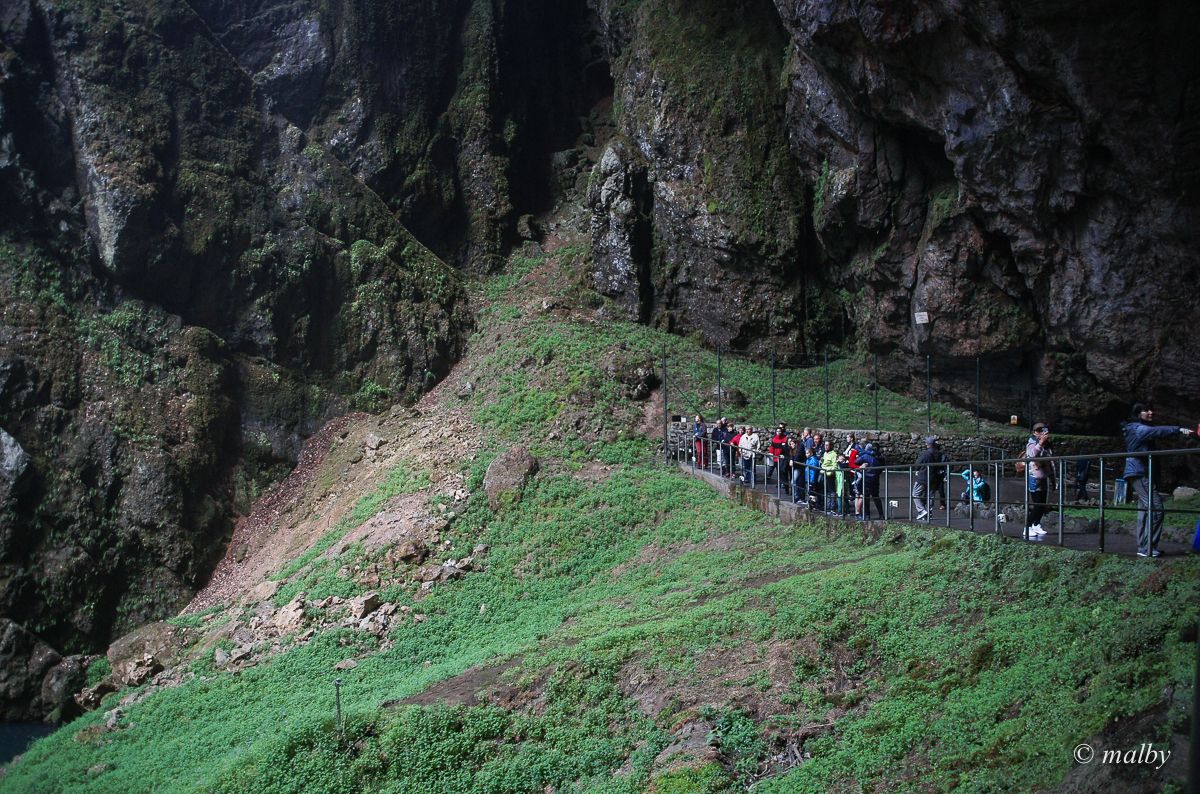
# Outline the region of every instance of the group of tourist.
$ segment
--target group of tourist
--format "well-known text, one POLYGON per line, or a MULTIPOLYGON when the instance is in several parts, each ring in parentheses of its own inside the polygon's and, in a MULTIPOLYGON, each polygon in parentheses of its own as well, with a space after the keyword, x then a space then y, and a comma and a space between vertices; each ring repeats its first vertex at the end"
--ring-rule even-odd
POLYGON ((786 424, 780 423, 772 435, 751 426, 735 426, 725 418, 710 426, 697 414, 693 427, 694 458, 701 467, 717 469, 722 476, 739 479, 752 487, 759 484, 758 470, 763 469, 762 484, 769 484, 773 478, 780 490, 789 495, 794 504, 835 515, 852 515, 865 520, 871 518, 872 502, 880 519, 884 517, 882 501, 879 496, 880 467, 886 464, 874 443, 860 443, 853 433, 838 442, 806 427, 799 433, 789 431, 786 424))
MULTIPOLYGON (((753 487, 759 484, 758 471, 763 469, 762 484, 770 484, 772 476, 780 491, 789 495, 794 504, 836 515, 870 520, 872 503, 880 519, 885 517, 879 492, 881 467, 887 465, 876 442, 861 443, 852 432, 842 439, 825 438, 807 426, 798 434, 779 422, 773 434, 747 425, 737 426, 724 417, 711 426, 698 414, 693 425, 694 458, 699 466, 717 469, 723 477, 736 478, 753 487)), ((1129 420, 1121 424, 1128 453, 1123 478, 1138 502, 1137 538, 1138 556, 1157 557, 1164 517, 1162 498, 1151 491, 1149 451, 1154 441, 1178 434, 1193 435, 1191 428, 1153 425, 1153 408, 1147 403, 1136 403, 1129 420)), ((1055 486, 1056 469, 1050 444, 1051 430, 1045 422, 1036 422, 1016 466, 1023 474, 1028 497, 1024 536, 1036 539, 1047 534, 1040 522, 1048 509, 1048 496, 1055 486)), ((929 521, 937 499, 947 509, 949 459, 935 437, 929 437, 923 452, 916 459, 911 494, 918 521, 929 521)), ((979 468, 967 468, 957 474, 966 482, 959 502, 987 503, 992 491, 979 468)), ((1087 463, 1076 463, 1077 499, 1086 497, 1087 463)))

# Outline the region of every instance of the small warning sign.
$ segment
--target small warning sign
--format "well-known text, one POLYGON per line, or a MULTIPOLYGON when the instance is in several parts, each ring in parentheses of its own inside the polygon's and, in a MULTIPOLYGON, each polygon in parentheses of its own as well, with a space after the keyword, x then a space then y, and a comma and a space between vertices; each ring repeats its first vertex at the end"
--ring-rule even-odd
POLYGON ((924 311, 915 312, 915 323, 919 325, 922 324, 927 324, 929 321, 929 313, 924 311))

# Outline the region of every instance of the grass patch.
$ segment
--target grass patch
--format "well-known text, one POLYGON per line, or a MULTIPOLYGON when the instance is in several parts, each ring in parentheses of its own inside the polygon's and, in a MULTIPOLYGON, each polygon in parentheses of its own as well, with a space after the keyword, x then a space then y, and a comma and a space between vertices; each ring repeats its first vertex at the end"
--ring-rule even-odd
MULTIPOLYGON (((848 711, 832 732, 804 743, 812 759, 783 779, 761 784, 771 790, 828 790, 853 779, 871 785, 894 779, 897 769, 917 774, 934 789, 1023 789, 1053 786, 1070 770, 1070 748, 1112 722, 1159 703, 1164 688, 1189 682, 1195 650, 1179 637, 1200 602, 1200 563, 1181 559, 1151 571, 1131 560, 1080 554, 928 529, 914 529, 902 545, 864 547, 859 539, 828 540, 821 530, 780 525, 714 496, 706 487, 663 468, 627 464, 598 484, 565 473, 544 475, 532 483, 523 501, 494 516, 478 493, 450 532, 491 545, 485 570, 444 586, 416 605, 428 620, 394 630, 395 646, 380 653, 369 635, 339 628, 236 675, 213 672, 129 707, 121 730, 92 734, 103 715, 90 713, 35 746, 5 779, 10 790, 137 791, 464 791, 642 791, 651 779, 653 758, 669 743, 669 731, 620 693, 620 672, 633 661, 687 681, 715 674, 701 662, 715 652, 771 642, 818 649, 814 659, 797 652, 797 679, 808 683, 766 723, 773 734, 824 717, 832 696, 818 685, 833 669, 855 677, 865 696, 839 698, 848 711), (514 680, 543 681, 538 711, 435 706, 380 711, 379 706, 479 664, 521 655, 514 680), (344 741, 334 729, 332 678, 341 675, 348 726, 344 741), (334 663, 358 655, 359 668, 335 674, 334 663), (784 571, 767 584, 742 585, 772 571, 784 571), (686 552, 646 557, 649 546, 686 552), (1039 736, 1036 746, 1012 740, 1016 734, 1039 736), (1039 571, 1037 587, 1025 583, 1029 570, 1039 571), (1160 579, 1155 589, 1142 586, 1148 575, 1160 579)), ((710 697, 718 727, 713 739, 732 756, 735 776, 761 762, 768 734, 723 700, 728 689, 713 680, 710 697)), ((694 770, 663 779, 721 790, 714 770, 694 770)))

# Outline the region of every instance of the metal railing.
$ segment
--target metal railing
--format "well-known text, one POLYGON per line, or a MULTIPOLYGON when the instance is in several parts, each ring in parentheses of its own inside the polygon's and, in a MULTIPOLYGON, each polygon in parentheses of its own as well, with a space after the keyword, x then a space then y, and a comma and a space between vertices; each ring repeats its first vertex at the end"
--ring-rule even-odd
POLYGON ((1098 551, 1105 552, 1107 522, 1116 513, 1146 513, 1150 528, 1168 513, 1200 516, 1200 510, 1176 507, 1168 511, 1159 495, 1155 493, 1156 461, 1172 457, 1200 455, 1200 448, 1183 448, 1138 453, 1149 461, 1144 497, 1135 506, 1125 503, 1129 495, 1123 475, 1128 452, 1044 456, 1035 461, 1048 470, 1046 488, 1030 492, 1027 473, 1009 477, 1004 473, 1031 461, 1018 457, 993 458, 988 450, 984 458, 934 463, 829 468, 796 461, 768 450, 744 448, 722 441, 688 435, 673 444, 667 455, 682 463, 741 481, 744 485, 770 493, 781 500, 787 495, 794 504, 840 516, 868 519, 873 505, 882 520, 928 521, 935 501, 943 503, 945 527, 953 527, 952 500, 966 509, 959 513, 973 532, 979 521, 990 521, 993 532, 1000 534, 1009 517, 1005 510, 1021 505, 1022 537, 1028 539, 1032 527, 1039 526, 1043 516, 1054 514, 1057 520, 1055 541, 1063 546, 1067 509, 1097 509, 1098 551), (1074 503, 1066 498, 1066 479, 1061 470, 1083 458, 1098 464, 1098 497, 1096 505, 1074 503), (970 477, 978 470, 992 492, 986 501, 977 499, 970 477), (950 483, 957 478, 964 479, 965 491, 956 501, 950 498, 950 483), (913 486, 924 483, 923 495, 930 509, 924 517, 914 511, 922 497, 913 486), (1005 484, 1012 486, 1014 481, 1020 483, 1021 499, 1004 498, 1005 484), (1029 521, 1031 512, 1039 516, 1036 522, 1029 521), (898 495, 895 481, 899 480, 902 490, 898 495), (1050 484, 1055 492, 1051 501, 1050 484))
POLYGON ((923 366, 913 367, 919 357, 898 354, 903 363, 899 368, 887 356, 851 357, 839 348, 779 359, 773 351, 756 354, 717 347, 711 351, 663 350, 661 375, 668 401, 677 413, 707 413, 714 408, 718 416, 731 406, 726 400, 726 389, 739 391, 749 367, 763 367, 750 381, 769 375, 769 385, 760 382, 741 396, 752 401, 757 417, 752 421, 776 423, 777 402, 782 406, 794 391, 796 376, 803 378, 811 398, 809 417, 823 416, 824 427, 842 426, 932 433, 935 428, 935 403, 946 403, 972 409, 975 433, 983 432, 985 419, 1009 426, 1019 423, 1028 429, 1038 415, 1054 413, 1048 390, 1029 378, 1016 383, 1006 369, 1002 376, 981 357, 939 357, 925 354, 923 366), (914 421, 898 422, 894 414, 887 429, 881 416, 881 371, 898 371, 912 373, 908 382, 897 383, 894 374, 890 388, 901 395, 909 395, 916 405, 924 401, 924 411, 911 417, 914 421), (847 364, 853 368, 856 391, 869 390, 869 400, 858 399, 852 407, 841 400, 848 384, 834 385, 831 366, 844 382, 847 364))

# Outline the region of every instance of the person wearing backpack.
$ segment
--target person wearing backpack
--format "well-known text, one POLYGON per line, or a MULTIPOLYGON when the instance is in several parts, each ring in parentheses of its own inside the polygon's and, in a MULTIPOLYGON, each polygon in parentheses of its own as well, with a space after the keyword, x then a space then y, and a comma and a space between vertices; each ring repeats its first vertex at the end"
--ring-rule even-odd
POLYGON ((796 504, 806 497, 806 492, 804 470, 804 450, 795 437, 790 437, 785 448, 785 457, 789 474, 792 504, 796 504))
POLYGON ((1162 497, 1150 491, 1153 459, 1146 454, 1134 454, 1149 452, 1154 441, 1180 434, 1186 436, 1194 434, 1191 429, 1174 426, 1153 426, 1153 407, 1148 403, 1135 403, 1132 409, 1132 417, 1121 425, 1129 456, 1126 460, 1124 478, 1138 499, 1137 538, 1137 555, 1141 557, 1157 557, 1161 555, 1157 547, 1161 536, 1164 515, 1162 497))
POLYGON ((1053 464, 1049 462, 1039 462, 1037 458, 1053 456, 1053 451, 1049 448, 1050 428, 1043 422, 1034 423, 1031 437, 1028 439, 1023 457, 1026 459, 1026 483, 1029 495, 1029 506, 1026 522, 1026 532, 1028 537, 1043 537, 1047 532, 1041 527, 1041 520, 1047 511, 1048 494, 1055 481, 1055 472, 1053 464))

